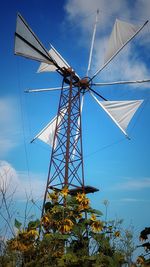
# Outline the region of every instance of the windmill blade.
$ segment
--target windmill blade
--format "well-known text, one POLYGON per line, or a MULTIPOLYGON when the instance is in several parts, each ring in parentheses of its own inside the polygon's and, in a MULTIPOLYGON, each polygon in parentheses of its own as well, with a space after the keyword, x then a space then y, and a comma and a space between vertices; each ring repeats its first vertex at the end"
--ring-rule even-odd
MULTIPOLYGON (((54 87, 56 88, 52 88, 38 89, 29 89, 25 90, 26 93, 39 92, 55 91, 60 90, 63 88, 61 87, 54 87)), ((63 86, 64 89, 68 89, 71 87, 69 86, 63 86)))
POLYGON ((95 23, 93 31, 92 39, 90 51, 88 65, 87 69, 87 73, 86 76, 88 77, 89 72, 91 67, 91 63, 93 51, 94 44, 96 32, 97 25, 98 19, 99 10, 97 10, 95 23))
POLYGON ((31 143, 35 141, 37 138, 44 142, 45 143, 51 146, 52 147, 56 148, 57 144, 57 137, 55 140, 55 144, 53 144, 54 140, 55 131, 56 127, 56 123, 60 124, 66 113, 67 109, 65 108, 61 110, 61 115, 57 116, 54 117, 40 132, 32 139, 31 143))
MULTIPOLYGON (((72 69, 72 71, 74 71, 71 67, 67 62, 53 46, 51 44, 51 49, 49 50, 49 54, 57 63, 57 67, 56 65, 52 65, 45 63, 42 62, 39 67, 37 71, 37 73, 44 72, 54 72, 60 69, 61 69, 62 74, 63 73, 63 69, 72 69)), ((80 79, 79 75, 76 73, 75 72, 75 76, 79 78, 80 79)))
POLYGON ((126 84, 134 84, 143 83, 150 82, 150 79, 146 79, 144 80, 138 80, 132 81, 134 80, 130 81, 120 81, 110 82, 106 82, 102 83, 104 82, 100 83, 92 83, 92 85, 97 86, 106 86, 107 84, 107 86, 111 85, 126 84))
POLYGON ((116 23, 115 21, 114 27, 108 42, 108 46, 105 55, 104 64, 101 68, 97 70, 91 79, 92 80, 107 66, 122 49, 139 33, 148 22, 148 20, 140 27, 137 26, 120 20, 116 19, 116 23))
POLYGON ((52 146, 53 146, 53 142, 54 136, 56 125, 57 116, 55 116, 40 132, 32 139, 31 143, 35 141, 37 138, 49 145, 52 146))
POLYGON ((54 59, 50 56, 48 52, 40 41, 20 14, 18 14, 17 17, 17 22, 15 36, 15 54, 18 55, 20 55, 29 58, 47 63, 51 65, 57 66, 57 64, 54 59))
MULTIPOLYGON (((71 68, 70 66, 65 60, 53 46, 51 44, 51 48, 48 53, 49 53, 50 56, 56 61, 59 66, 59 67, 64 68, 64 67, 67 68, 71 68)), ((57 70, 58 69, 57 66, 53 65, 50 65, 45 63, 41 63, 37 71, 38 73, 43 72, 53 72, 57 70)))
POLYGON ((105 111, 115 123, 126 136, 128 137, 126 130, 132 118, 136 111, 139 107, 142 104, 143 100, 125 101, 99 101, 94 95, 94 94, 90 92, 92 96, 101 107, 101 108, 105 110, 105 111))

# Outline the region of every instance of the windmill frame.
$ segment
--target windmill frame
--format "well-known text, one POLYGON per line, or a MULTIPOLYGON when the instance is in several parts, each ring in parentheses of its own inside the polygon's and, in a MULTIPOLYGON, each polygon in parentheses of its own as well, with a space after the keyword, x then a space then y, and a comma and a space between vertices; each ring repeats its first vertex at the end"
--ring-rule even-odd
MULTIPOLYGON (((126 101, 108 101, 103 96, 93 89, 93 86, 102 86, 120 84, 129 84, 150 82, 150 79, 131 81, 120 81, 100 83, 93 82, 93 80, 117 55, 142 29, 149 22, 147 21, 140 27, 122 21, 116 20, 109 42, 109 47, 113 42, 114 37, 115 39, 115 44, 110 47, 103 66, 97 70, 91 78, 88 77, 91 66, 91 62, 99 12, 97 11, 92 40, 86 77, 81 79, 52 45, 50 51, 48 52, 27 24, 20 14, 18 14, 17 21, 17 27, 15 35, 15 54, 19 55, 39 61, 46 65, 43 67, 48 71, 57 71, 63 78, 62 86, 58 88, 25 90, 28 92, 37 92, 59 90, 61 91, 60 100, 57 115, 49 126, 54 128, 51 134, 52 140, 51 144, 52 148, 49 170, 43 205, 46 202, 47 194, 51 189, 58 191, 65 187, 68 187, 70 194, 76 194, 77 192, 92 193, 99 190, 90 186, 85 186, 84 178, 83 157, 81 121, 81 105, 82 107, 81 95, 83 100, 84 93, 88 91, 96 101, 105 111, 125 135, 127 136, 126 131, 128 125, 134 114, 143 101, 144 100, 126 101), (104 101, 100 102, 95 96, 96 94, 98 96, 104 101), (121 34, 120 29, 124 30, 121 34), (119 37, 117 40, 117 33, 119 37)), ((32 141, 38 138, 45 141, 45 137, 39 138, 41 135, 41 131, 32 141)))

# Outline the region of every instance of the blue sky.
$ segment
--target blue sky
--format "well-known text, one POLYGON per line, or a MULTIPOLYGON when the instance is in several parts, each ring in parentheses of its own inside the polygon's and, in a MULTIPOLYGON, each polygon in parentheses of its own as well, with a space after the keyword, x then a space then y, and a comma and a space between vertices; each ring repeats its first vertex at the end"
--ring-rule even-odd
MULTIPOLYGON (((28 88, 43 88, 61 85, 61 77, 56 73, 36 73, 40 63, 19 57, 14 56, 14 35, 16 24, 16 16, 19 11, 48 50, 51 44, 57 49, 81 77, 85 76, 87 67, 94 20, 97 8, 100 10, 92 64, 91 75, 102 65, 105 46, 116 18, 140 25, 150 18, 150 0, 123 1, 117 0, 112 1, 93 0, 39 1, 13 1, 13 5, 7 0, 0 4, 0 52, 1 58, 0 115, 0 171, 2 175, 5 169, 9 169, 9 174, 7 178, 13 186, 17 186, 15 199, 19 203, 25 200, 25 189, 29 196, 31 191, 35 199, 42 199, 45 186, 51 149, 39 142, 30 145, 30 140, 56 115, 59 98, 59 92, 36 94, 25 94, 24 90, 28 88)), ((128 131, 131 141, 127 140, 119 130, 87 93, 85 100, 83 114, 83 142, 85 177, 86 184, 98 187, 100 191, 90 196, 92 204, 97 208, 104 210, 103 199, 109 199, 108 217, 111 219, 116 218, 123 218, 126 226, 133 224, 136 232, 149 225, 150 221, 149 210, 150 199, 149 195, 150 187, 150 143, 149 139, 150 133, 150 93, 149 84, 130 86, 120 86, 97 88, 97 91, 110 100, 121 100, 144 99, 144 103, 135 116, 129 126, 128 131)), ((145 79, 150 77, 150 25, 148 24, 142 32, 127 46, 95 81, 105 81, 145 79)))

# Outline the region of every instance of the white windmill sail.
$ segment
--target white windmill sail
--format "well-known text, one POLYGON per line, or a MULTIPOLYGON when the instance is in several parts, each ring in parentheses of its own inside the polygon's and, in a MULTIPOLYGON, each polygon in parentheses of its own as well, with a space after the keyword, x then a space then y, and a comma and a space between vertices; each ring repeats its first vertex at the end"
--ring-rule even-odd
POLYGON ((127 135, 126 130, 130 122, 136 111, 139 107, 142 104, 143 100, 123 101, 99 101, 91 92, 91 94, 96 101, 105 111, 111 118, 121 130, 127 137, 127 135))
POLYGON ((136 32, 141 28, 136 25, 131 24, 120 20, 116 19, 112 32, 109 39, 107 49, 105 53, 105 57, 104 62, 105 63, 117 53, 117 51, 119 51, 130 38, 136 34, 136 32))
POLYGON ((18 14, 17 17, 17 22, 15 36, 15 54, 19 55, 39 61, 45 62, 49 64, 54 65, 55 63, 53 59, 49 54, 37 37, 26 22, 20 14, 18 14))
MULTIPOLYGON (((32 142, 36 139, 38 138, 39 139, 52 147, 53 145, 53 141, 56 127, 57 117, 56 115, 46 126, 47 127, 45 127, 35 136, 31 142, 32 142)), ((59 114, 58 119, 58 125, 61 122, 64 117, 66 113, 67 109, 62 109, 61 113, 61 117, 59 114)), ((57 138, 55 141, 54 148, 57 146, 57 138)))
POLYGON ((103 66, 98 69, 95 73, 91 79, 92 80, 107 66, 122 49, 139 33, 148 22, 148 19, 141 27, 116 19, 116 21, 110 37, 109 39, 107 48, 105 53, 104 62, 103 66))
MULTIPOLYGON (((51 44, 51 49, 49 51, 49 55, 56 61, 59 66, 59 67, 64 68, 62 67, 69 68, 70 68, 70 66, 65 60, 53 46, 51 44)), ((41 63, 37 72, 39 73, 42 72, 53 72, 57 70, 57 67, 54 65, 50 65, 45 63, 41 63)))

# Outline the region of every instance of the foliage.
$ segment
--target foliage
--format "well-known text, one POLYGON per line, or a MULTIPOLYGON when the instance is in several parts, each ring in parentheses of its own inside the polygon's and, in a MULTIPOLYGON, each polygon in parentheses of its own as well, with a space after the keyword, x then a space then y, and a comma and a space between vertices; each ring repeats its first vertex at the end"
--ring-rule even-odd
POLYGON ((150 227, 146 227, 145 229, 141 231, 140 236, 139 238, 142 244, 137 247, 142 247, 144 249, 144 253, 140 255, 137 259, 137 266, 143 267, 148 266, 150 266, 150 238, 149 240, 150 234, 150 227))
MULTIPOLYGON (((26 227, 15 218, 14 225, 17 231, 16 235, 14 237, 7 241, 5 250, 0 257, 0 263, 3 262, 2 267, 20 266, 25 267, 38 267, 43 266, 47 267, 52 266, 79 267, 107 267, 111 266, 120 267, 127 259, 127 255, 123 246, 123 239, 125 243, 125 238, 120 230, 121 220, 117 221, 102 221, 101 219, 102 213, 101 212, 91 208, 89 200, 84 193, 78 193, 74 196, 70 196, 69 193, 68 188, 64 188, 59 192, 53 191, 48 194, 48 200, 45 206, 45 210, 41 220, 29 221, 26 227)), ((129 232, 126 232, 126 247, 130 248, 130 252, 132 253, 131 245, 129 241, 131 241, 132 237, 129 232)))

